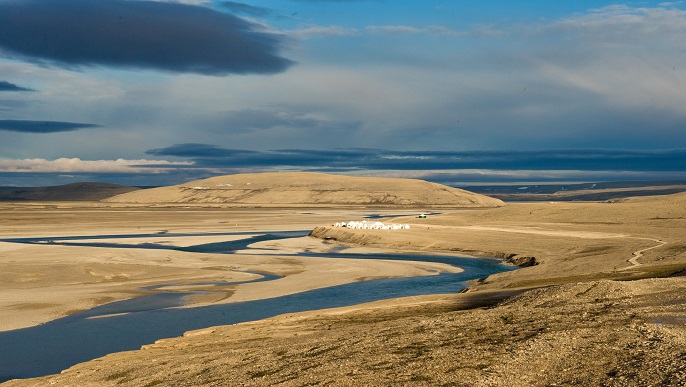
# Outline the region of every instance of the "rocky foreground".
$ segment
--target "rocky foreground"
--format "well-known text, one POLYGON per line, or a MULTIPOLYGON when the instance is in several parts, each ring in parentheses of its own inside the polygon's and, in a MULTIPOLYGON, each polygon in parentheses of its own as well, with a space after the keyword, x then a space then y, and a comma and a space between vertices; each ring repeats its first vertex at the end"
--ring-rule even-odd
POLYGON ((459 310, 479 301, 468 294, 401 301, 378 303, 356 311, 331 310, 276 317, 272 319, 187 333, 185 337, 165 340, 137 351, 115 354, 70 368, 59 375, 39 379, 8 382, 8 386, 60 385, 65 386, 226 386, 380 385, 533 386, 591 385, 604 386, 684 386, 686 380, 686 278, 669 278, 626 282, 602 281, 562 285, 525 292, 494 307, 459 310))

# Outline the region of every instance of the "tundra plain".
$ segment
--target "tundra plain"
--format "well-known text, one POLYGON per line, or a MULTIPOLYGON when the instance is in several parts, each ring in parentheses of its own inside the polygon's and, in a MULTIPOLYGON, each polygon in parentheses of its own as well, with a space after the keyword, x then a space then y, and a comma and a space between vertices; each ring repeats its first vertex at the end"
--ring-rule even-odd
MULTIPOLYGON (((292 314, 254 322, 188 332, 184 337, 162 340, 136 351, 113 354, 75 366, 55 376, 6 382, 11 386, 46 385, 352 385, 481 385, 504 386, 596 385, 620 386, 649 385, 684 385, 686 378, 686 194, 626 199, 616 203, 525 203, 485 209, 441 209, 439 214, 420 219, 413 214, 432 208, 371 208, 364 206, 235 207, 218 204, 157 205, 95 202, 67 203, 2 203, 1 238, 161 233, 154 242, 178 245, 198 243, 213 236, 166 238, 165 234, 312 229, 312 236, 270 243, 264 248, 297 251, 347 247, 361 252, 378 250, 439 252, 478 257, 497 257, 528 266, 473 282, 464 293, 403 298, 349 307, 292 314), (373 213, 400 215, 387 221, 412 225, 410 230, 351 230, 329 227, 337 221, 373 213)), ((194 300, 194 305, 264 297, 368 278, 426 274, 447 268, 424 263, 346 262, 281 259, 268 254, 222 257, 165 250, 107 249, 79 246, 27 245, 3 242, 0 246, 3 273, 0 294, 4 330, 37 324, 106 302, 136 296, 145 284, 176 281, 190 283, 200 280, 245 278, 245 270, 270 272, 284 275, 282 286, 247 284, 226 289, 225 297, 194 300)))

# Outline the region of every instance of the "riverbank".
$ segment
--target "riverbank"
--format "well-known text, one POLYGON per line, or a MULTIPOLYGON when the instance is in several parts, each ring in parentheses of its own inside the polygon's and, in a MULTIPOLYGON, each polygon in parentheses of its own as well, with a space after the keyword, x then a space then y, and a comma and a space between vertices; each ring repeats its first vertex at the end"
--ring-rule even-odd
POLYGON ((512 204, 503 208, 474 211, 456 211, 422 219, 398 217, 393 222, 412 222, 411 238, 399 233, 379 233, 325 226, 315 229, 313 234, 320 238, 363 246, 449 252, 460 255, 500 257, 528 266, 515 272, 500 273, 473 285, 471 291, 510 289, 529 289, 544 286, 602 279, 627 280, 656 277, 667 277, 686 273, 686 204, 686 194, 636 198, 618 203, 581 203, 569 202, 512 204))
POLYGON ((284 315, 254 322, 188 332, 184 337, 160 341, 136 351, 118 353, 72 367, 58 375, 37 379, 8 382, 8 386, 72 385, 95 386, 216 386, 241 384, 245 386, 360 385, 436 385, 521 386, 588 385, 628 386, 653 385, 682 386, 686 380, 686 362, 684 326, 686 283, 683 279, 671 278, 627 282, 599 281, 555 286, 524 293, 495 308, 474 308, 475 294, 417 297, 373 303, 349 308, 284 315))
MULTIPOLYGON (((114 207, 77 203, 16 205, 3 202, 0 239, 30 237, 46 239, 44 243, 29 244, 0 242, 0 309, 11 312, 0 315, 0 332, 37 325, 100 305, 142 295, 144 287, 161 284, 176 284, 163 290, 172 291, 208 291, 204 295, 191 297, 186 307, 248 301, 280 296, 367 279, 432 275, 441 272, 461 272, 458 268, 440 263, 345 259, 322 259, 293 256, 279 258, 279 254, 294 254, 305 251, 324 253, 339 246, 309 237, 255 243, 251 250, 239 251, 230 255, 178 251, 173 249, 109 248, 85 246, 90 243, 110 244, 114 246, 157 245, 171 247, 184 247, 250 237, 272 230, 302 230, 328 223, 343 216, 364 216, 365 212, 358 210, 327 210, 314 213, 288 209, 241 209, 219 208, 155 209, 140 207, 114 207), (270 283, 258 282, 219 287, 197 283, 250 281, 260 277, 257 272, 274 274, 284 277, 270 283), (175 233, 198 233, 190 236, 174 236, 175 233), (102 235, 121 236, 101 239, 102 235)), ((361 247, 349 249, 351 253, 367 254, 388 251, 379 248, 361 247)))

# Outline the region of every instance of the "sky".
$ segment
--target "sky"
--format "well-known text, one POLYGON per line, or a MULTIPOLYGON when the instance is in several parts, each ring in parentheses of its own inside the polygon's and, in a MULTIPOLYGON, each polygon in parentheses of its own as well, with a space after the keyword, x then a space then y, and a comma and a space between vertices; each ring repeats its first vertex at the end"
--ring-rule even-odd
POLYGON ((87 181, 144 186, 176 184, 217 175, 272 171, 314 171, 358 175, 420 178, 458 186, 471 184, 672 180, 686 180, 686 3, 653 1, 359 0, 182 1, 90 0, 0 0, 0 186, 45 186, 87 181))

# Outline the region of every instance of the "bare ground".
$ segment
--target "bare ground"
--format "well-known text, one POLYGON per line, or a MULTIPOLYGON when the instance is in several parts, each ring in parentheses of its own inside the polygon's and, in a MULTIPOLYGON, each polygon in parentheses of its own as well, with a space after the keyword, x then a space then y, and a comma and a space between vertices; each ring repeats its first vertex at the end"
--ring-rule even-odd
MULTIPOLYGON (((686 384, 686 234, 686 195, 634 199, 621 203, 544 203, 513 205, 495 209, 452 212, 423 219, 411 217, 393 220, 413 225, 407 233, 339 229, 326 226, 314 229, 316 236, 352 246, 452 252, 477 256, 499 256, 512 259, 525 258, 536 264, 517 271, 499 274, 474 284, 466 293, 392 300, 349 308, 281 316, 266 320, 187 333, 185 337, 161 341, 137 351, 114 354, 75 366, 59 375, 6 383, 11 386, 40 385, 126 386, 181 385, 417 385, 524 386, 587 385, 616 386, 681 386, 686 384)), ((301 216, 289 216, 281 220, 304 224, 301 216)))
POLYGON ((598 281, 555 286, 524 293, 494 307, 459 310, 471 303, 467 295, 419 298, 379 303, 345 311, 330 310, 298 315, 287 315, 256 322, 189 332, 182 338, 164 340, 137 351, 113 354, 97 360, 78 365, 56 376, 33 380, 8 382, 9 386, 43 385, 120 386, 216 386, 235 385, 256 386, 351 385, 561 386, 567 385, 630 386, 682 386, 686 381, 686 329, 685 312, 686 282, 682 279, 647 279, 633 282, 598 281))

